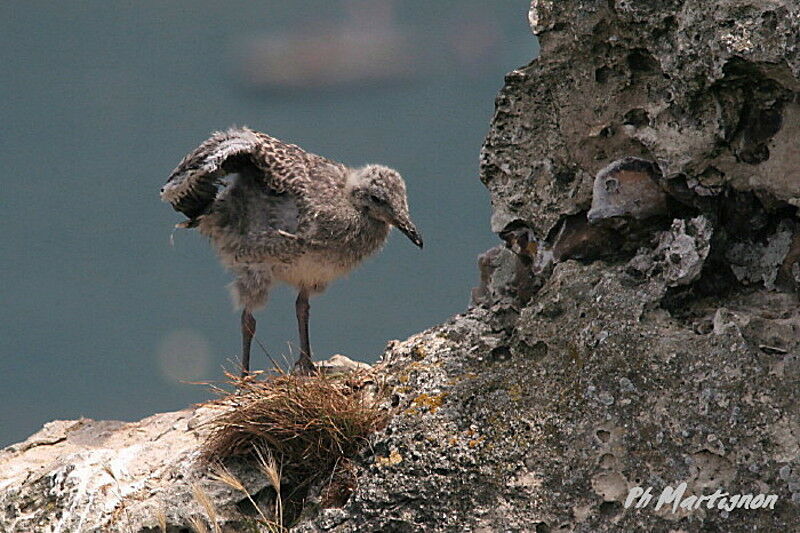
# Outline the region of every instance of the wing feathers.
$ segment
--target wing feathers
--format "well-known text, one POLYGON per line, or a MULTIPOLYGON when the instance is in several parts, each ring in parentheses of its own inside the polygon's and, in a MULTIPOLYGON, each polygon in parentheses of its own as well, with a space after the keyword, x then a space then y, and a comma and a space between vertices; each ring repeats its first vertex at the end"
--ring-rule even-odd
POLYGON ((223 132, 216 132, 196 149, 185 157, 171 174, 161 192, 161 198, 172 205, 174 209, 193 219, 203 214, 213 202, 216 196, 219 179, 227 173, 236 171, 224 164, 237 156, 251 155, 257 150, 261 140, 255 132, 246 128, 232 128, 223 132))
POLYGON ((215 200, 223 177, 227 174, 256 169, 260 173, 263 186, 276 194, 290 193, 302 204, 312 183, 317 192, 338 187, 334 181, 344 176, 346 168, 341 164, 307 152, 298 146, 281 141, 268 135, 245 128, 232 128, 222 132, 217 132, 184 158, 172 173, 161 191, 161 198, 172 205, 174 209, 183 213, 193 222, 198 217, 208 212, 215 200))

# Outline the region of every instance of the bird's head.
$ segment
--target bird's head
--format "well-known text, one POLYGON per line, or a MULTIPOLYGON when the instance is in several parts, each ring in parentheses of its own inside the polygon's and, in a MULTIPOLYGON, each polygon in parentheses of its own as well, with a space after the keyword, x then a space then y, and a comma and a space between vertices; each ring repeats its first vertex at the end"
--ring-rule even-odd
POLYGON ((347 183, 354 205, 365 212, 370 217, 394 226, 408 237, 416 245, 422 249, 423 241, 410 217, 407 202, 406 188, 404 181, 398 172, 390 168, 379 165, 368 165, 350 172, 347 183))

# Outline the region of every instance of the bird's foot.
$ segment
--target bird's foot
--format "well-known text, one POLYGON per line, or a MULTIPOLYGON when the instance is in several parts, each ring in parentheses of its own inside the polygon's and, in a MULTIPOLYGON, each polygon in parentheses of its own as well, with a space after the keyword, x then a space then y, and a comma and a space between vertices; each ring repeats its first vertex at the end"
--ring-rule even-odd
POLYGON ((318 370, 317 369, 310 358, 309 356, 301 356, 295 364, 292 373, 298 375, 311 376, 317 374, 318 370))

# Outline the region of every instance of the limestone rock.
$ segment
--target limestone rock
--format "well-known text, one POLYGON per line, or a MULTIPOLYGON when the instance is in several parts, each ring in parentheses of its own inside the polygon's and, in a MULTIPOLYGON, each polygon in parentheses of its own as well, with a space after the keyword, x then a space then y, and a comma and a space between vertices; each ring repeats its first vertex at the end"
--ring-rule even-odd
POLYGON ((530 22, 541 44, 541 58, 508 74, 506 84, 497 99, 497 113, 482 153, 482 178, 492 194, 492 228, 498 233, 515 220, 526 220, 542 239, 562 216, 590 208, 593 176, 614 160, 631 156, 657 162, 666 187, 682 187, 700 195, 717 195, 724 187, 757 192, 785 202, 800 197, 800 180, 796 179, 800 154, 793 144, 800 126, 796 94, 800 85, 800 5, 789 1, 738 1, 660 0, 641 2, 596 0, 560 2, 538 0, 531 3, 530 22))
MULTIPOLYGON (((196 520, 213 531, 212 521, 226 531, 237 532, 255 528, 259 517, 247 494, 219 480, 213 465, 203 459, 204 445, 210 430, 207 422, 229 407, 217 404, 208 404, 174 412, 157 414, 137 422, 99 421, 86 419, 50 422, 26 441, 0 450, 0 531, 16 532, 157 531, 162 525, 170 531, 190 531, 196 520), (204 502, 207 498, 212 510, 204 502)), ((273 489, 260 493, 270 483, 255 465, 234 458, 225 465, 257 502, 263 497, 269 502, 273 489)), ((370 366, 339 355, 316 363, 328 373, 368 370, 370 366)), ((361 385, 369 395, 376 386, 365 379, 361 385)))
POLYGON ((630 217, 634 219, 641 220, 667 213, 667 194, 657 185, 658 177, 655 166, 652 162, 637 158, 628 157, 614 162, 599 172, 594 181, 591 209, 587 212, 587 218, 590 223, 617 217, 630 217))
MULTIPOLYGON (((97 421, 87 419, 51 422, 27 440, 0 451, 0 530, 12 532, 43 531, 61 532, 158 530, 160 517, 171 528, 188 527, 192 518, 198 518, 207 524, 208 513, 193 493, 199 488, 216 504, 220 521, 235 530, 246 523, 236 504, 243 498, 226 485, 209 478, 206 466, 198 460, 200 444, 205 436, 204 422, 214 415, 214 408, 202 407, 155 415, 137 422, 97 421)), ((255 493, 266 485, 266 480, 251 468, 233 468, 249 489, 255 493)))
POLYGON ((642 249, 628 264, 628 273, 634 273, 638 277, 662 281, 665 287, 672 287, 688 285, 700 277, 702 268, 710 250, 710 243, 713 230, 708 220, 702 216, 687 220, 675 219, 668 231, 659 232, 656 238, 656 245, 654 249, 642 249))
POLYGON ((326 373, 337 373, 368 370, 371 366, 369 364, 353 360, 341 354, 336 354, 326 360, 315 363, 315 366, 326 373))
POLYGON ((473 292, 473 308, 447 323, 389 347, 377 369, 388 376, 395 415, 361 459, 358 488, 343 509, 326 509, 297 528, 301 531, 774 531, 791 530, 800 520, 800 415, 796 409, 800 351, 800 324, 794 275, 799 271, 795 225, 800 187, 798 152, 788 142, 800 122, 795 113, 800 85, 800 9, 789 1, 534 1, 528 18, 541 43, 541 58, 508 74, 481 157, 481 177, 492 195, 492 227, 507 244, 481 256, 481 286, 473 292), (613 162, 632 158, 657 163, 658 189, 647 188, 665 222, 637 234, 596 233, 587 225, 596 175, 613 162), (773 510, 703 508, 676 512, 624 507, 630 488, 652 486, 655 493, 683 482, 688 494, 763 493, 778 496, 773 510), (781 276, 792 289, 777 293, 781 276))

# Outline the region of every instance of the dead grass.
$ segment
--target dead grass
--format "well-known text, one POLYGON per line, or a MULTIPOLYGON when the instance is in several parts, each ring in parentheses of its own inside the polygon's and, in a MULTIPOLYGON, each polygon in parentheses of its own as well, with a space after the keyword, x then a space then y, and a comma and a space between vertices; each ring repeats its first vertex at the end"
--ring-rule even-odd
MULTIPOLYGON (((253 376, 243 379, 227 373, 228 384, 235 388, 234 392, 217 389, 222 398, 212 403, 229 407, 225 412, 210 421, 211 432, 205 447, 205 458, 213 464, 234 456, 248 456, 270 481, 278 496, 293 507, 301 507, 309 487, 321 481, 335 486, 324 489, 348 496, 356 484, 350 460, 365 444, 368 436, 385 425, 388 414, 376 406, 378 398, 368 399, 363 392, 363 384, 370 379, 367 373, 355 372, 330 376, 320 374, 308 377, 281 373, 260 379, 253 376)), ((342 498, 323 493, 325 500, 340 502, 342 498)), ((277 515, 283 514, 279 507, 277 515)))

